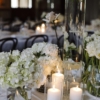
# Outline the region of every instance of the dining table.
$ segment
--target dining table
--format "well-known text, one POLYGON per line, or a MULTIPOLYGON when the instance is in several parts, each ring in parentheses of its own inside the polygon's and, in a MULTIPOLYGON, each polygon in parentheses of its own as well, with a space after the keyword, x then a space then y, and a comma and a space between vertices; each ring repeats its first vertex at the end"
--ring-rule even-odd
MULTIPOLYGON (((31 93, 31 100, 47 100, 47 93, 45 93, 37 91, 37 89, 32 88, 31 93)), ((84 91, 82 96, 83 100, 100 100, 100 98, 96 98, 96 97, 90 94, 86 91, 84 91)), ((0 100, 7 100, 7 95, 10 93, 6 90, 8 89, 1 89, 0 87, 0 100)), ((69 94, 66 93, 63 97, 62 100, 68 100, 65 98, 69 98, 69 94)))
MULTIPOLYGON (((29 29, 26 30, 26 29, 22 31, 17 32, 5 31, 0 30, 0 39, 11 37, 13 38, 17 38, 18 42, 17 47, 16 45, 16 50, 23 51, 21 50, 25 49, 25 42, 28 37, 36 35, 44 34, 48 36, 48 42, 50 43, 57 44, 57 38, 55 34, 55 30, 51 29, 53 28, 49 28, 43 33, 38 33, 33 30, 29 29)), ((57 29, 58 38, 63 34, 60 28, 57 29)), ((9 49, 11 42, 12 41, 8 41, 4 48, 5 48, 9 49)), ((35 41, 37 42, 42 42, 43 40, 42 39, 38 39, 38 40, 35 41)))

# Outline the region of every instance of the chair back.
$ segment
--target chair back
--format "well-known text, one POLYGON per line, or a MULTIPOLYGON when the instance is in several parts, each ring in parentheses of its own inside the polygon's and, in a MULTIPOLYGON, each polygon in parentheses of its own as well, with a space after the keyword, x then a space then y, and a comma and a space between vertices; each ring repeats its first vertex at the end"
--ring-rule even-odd
POLYGON ((34 43, 43 42, 48 42, 49 40, 48 36, 46 35, 36 35, 32 36, 26 39, 25 46, 25 48, 31 47, 34 43))
POLYGON ((15 50, 16 46, 18 42, 17 38, 2 38, 4 39, 0 39, 0 52, 4 52, 2 51, 8 52, 14 50, 15 50))
POLYGON ((61 35, 58 39, 58 46, 59 48, 63 48, 64 42, 64 35, 61 35))

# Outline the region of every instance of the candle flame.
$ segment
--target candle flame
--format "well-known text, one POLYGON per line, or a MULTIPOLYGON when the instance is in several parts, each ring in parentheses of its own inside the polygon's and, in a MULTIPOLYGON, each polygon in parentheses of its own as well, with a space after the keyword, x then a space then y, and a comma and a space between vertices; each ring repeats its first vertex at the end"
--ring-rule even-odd
POLYGON ((43 23, 41 23, 43 24, 40 26, 45 28, 45 24, 43 23))
POLYGON ((73 78, 73 82, 75 82, 74 76, 73 78))
POLYGON ((76 87, 78 88, 78 84, 76 87))
POLYGON ((55 88, 55 85, 53 85, 53 88, 55 88))
POLYGON ((76 62, 78 62, 78 57, 76 57, 76 62))
POLYGON ((40 27, 38 25, 36 29, 39 30, 40 30, 40 27))
POLYGON ((60 71, 57 65, 57 70, 59 74, 60 72, 60 71))

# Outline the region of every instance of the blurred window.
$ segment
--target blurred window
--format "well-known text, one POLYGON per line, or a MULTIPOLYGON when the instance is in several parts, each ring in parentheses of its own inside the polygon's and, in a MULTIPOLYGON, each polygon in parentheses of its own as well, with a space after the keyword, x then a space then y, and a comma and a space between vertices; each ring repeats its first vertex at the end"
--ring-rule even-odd
POLYGON ((11 0, 11 8, 32 8, 32 0, 11 0))

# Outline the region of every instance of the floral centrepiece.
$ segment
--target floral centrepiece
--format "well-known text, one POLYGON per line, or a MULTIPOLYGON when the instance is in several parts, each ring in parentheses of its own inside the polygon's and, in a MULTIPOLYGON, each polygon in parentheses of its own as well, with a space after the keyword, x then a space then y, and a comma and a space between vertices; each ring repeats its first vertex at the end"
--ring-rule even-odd
POLYGON ((28 48, 24 50, 21 53, 17 50, 12 51, 14 52, 4 53, 5 52, 0 53, 0 85, 3 87, 13 87, 11 88, 21 87, 27 84, 32 84, 32 87, 36 88, 43 84, 44 82, 44 76, 47 76, 52 70, 55 71, 56 69, 56 65, 57 67, 58 63, 61 70, 61 66, 62 62, 59 56, 58 55, 58 50, 57 46, 52 44, 46 43, 37 43, 33 45, 32 48, 28 48), (49 73, 48 71, 49 69, 49 73))
POLYGON ((84 43, 84 45, 83 56, 84 54, 83 58, 85 65, 85 69, 84 73, 83 78, 82 77, 84 83, 87 84, 87 89, 92 95, 100 97, 100 44, 99 46, 100 40, 100 31, 99 33, 98 31, 93 34, 94 35, 88 36, 86 37, 84 43))

